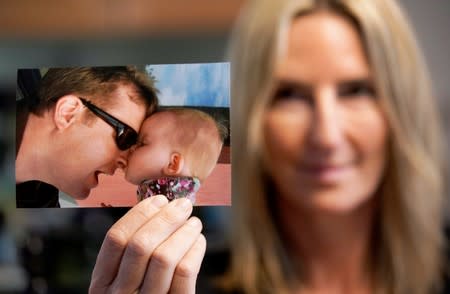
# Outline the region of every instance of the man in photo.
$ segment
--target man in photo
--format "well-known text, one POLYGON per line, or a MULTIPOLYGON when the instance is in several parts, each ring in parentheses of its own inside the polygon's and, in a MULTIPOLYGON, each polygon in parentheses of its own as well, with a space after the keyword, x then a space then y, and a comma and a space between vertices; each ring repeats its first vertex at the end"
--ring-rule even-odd
POLYGON ((76 199, 84 199, 89 196, 90 190, 97 186, 99 174, 112 175, 116 169, 126 167, 129 148, 136 144, 140 127, 146 117, 154 111, 157 105, 156 89, 147 75, 133 67, 78 67, 72 68, 48 69, 35 93, 21 89, 22 100, 18 100, 16 162, 16 197, 17 207, 59 207, 58 190, 62 191, 76 199))

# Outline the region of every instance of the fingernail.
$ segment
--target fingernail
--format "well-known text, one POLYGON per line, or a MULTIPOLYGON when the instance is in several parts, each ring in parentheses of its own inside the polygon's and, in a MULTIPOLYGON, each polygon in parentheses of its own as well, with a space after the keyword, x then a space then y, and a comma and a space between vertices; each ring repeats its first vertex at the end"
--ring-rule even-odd
POLYGON ((179 209, 185 210, 190 209, 188 208, 192 205, 190 200, 186 198, 180 198, 182 199, 177 199, 177 202, 175 206, 181 208, 179 209))
POLYGON ((193 227, 197 227, 201 224, 200 220, 197 217, 194 217, 190 218, 187 222, 187 224, 193 227))
POLYGON ((157 196, 151 197, 151 202, 154 206, 159 207, 161 207, 167 204, 168 202, 166 198, 166 197, 159 195, 155 195, 157 196))

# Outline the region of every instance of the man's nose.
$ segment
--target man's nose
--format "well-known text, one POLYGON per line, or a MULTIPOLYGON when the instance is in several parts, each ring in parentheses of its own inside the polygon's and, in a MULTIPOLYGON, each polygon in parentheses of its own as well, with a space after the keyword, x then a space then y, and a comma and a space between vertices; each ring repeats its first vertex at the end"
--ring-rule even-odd
POLYGON ((313 106, 310 137, 314 147, 324 150, 330 150, 335 148, 342 138, 342 134, 339 107, 339 101, 336 92, 331 88, 317 91, 313 106))

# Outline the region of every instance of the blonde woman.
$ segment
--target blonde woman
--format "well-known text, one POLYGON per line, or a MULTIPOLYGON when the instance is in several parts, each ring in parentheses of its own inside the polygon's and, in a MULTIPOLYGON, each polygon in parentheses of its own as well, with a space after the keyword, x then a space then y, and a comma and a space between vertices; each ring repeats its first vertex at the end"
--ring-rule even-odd
POLYGON ((426 68, 404 15, 398 5, 391 0, 291 1, 256 0, 248 3, 234 32, 231 51, 232 72, 233 186, 233 208, 236 212, 229 288, 246 293, 440 293, 446 264, 443 222, 443 144, 426 68))
MULTIPOLYGON (((443 281, 448 261, 445 252, 443 197, 443 144, 426 69, 406 20, 397 4, 391 0, 357 0, 325 1, 250 0, 235 30, 231 54, 232 67, 233 189, 235 216, 231 271, 225 287, 245 294, 262 293, 359 293, 420 294, 445 292, 443 281)), ((193 208, 189 202, 177 200, 168 204, 164 197, 156 196, 140 202, 110 229, 99 253, 90 288, 90 293, 192 293, 205 290, 196 286, 196 279, 206 246, 199 219, 190 217, 193 208)))

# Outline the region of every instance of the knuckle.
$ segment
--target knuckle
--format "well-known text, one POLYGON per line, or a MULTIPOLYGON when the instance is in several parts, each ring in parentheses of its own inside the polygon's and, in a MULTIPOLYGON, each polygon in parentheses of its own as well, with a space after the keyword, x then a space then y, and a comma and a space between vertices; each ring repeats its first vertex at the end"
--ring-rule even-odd
POLYGON ((139 218, 141 224, 143 224, 147 222, 149 218, 149 216, 148 212, 153 210, 154 208, 149 205, 145 205, 147 206, 139 207, 139 209, 136 209, 135 212, 136 217, 139 218))
POLYGON ((196 241, 198 246, 202 248, 206 248, 206 240, 205 235, 201 234, 200 234, 197 239, 197 241, 196 241))
POLYGON ((206 250, 207 242, 205 236, 202 234, 200 234, 195 243, 192 249, 196 251, 198 256, 204 256, 206 250))
POLYGON ((122 287, 118 285, 115 285, 111 287, 107 290, 107 292, 105 293, 110 294, 118 294, 126 292, 124 291, 126 290, 122 288, 122 287))
POLYGON ((90 285, 90 286, 88 290, 88 294, 105 293, 109 292, 104 288, 106 287, 99 287, 96 285, 90 285))
MULTIPOLYGON (((200 266, 202 258, 197 260, 193 259, 182 259, 180 263, 176 266, 175 275, 185 278, 195 278, 198 274, 200 270, 200 266)), ((203 234, 200 234, 196 241, 191 250, 195 251, 196 255, 203 256, 206 249, 206 239, 203 234)))
POLYGON ((190 262, 185 261, 181 261, 177 266, 175 271, 175 275, 185 278, 192 278, 198 275, 198 271, 199 271, 198 267, 190 262))
POLYGON ((127 243, 127 238, 125 233, 121 229, 116 227, 111 227, 113 228, 109 229, 105 237, 105 243, 106 243, 114 248, 121 249, 125 248, 127 243))
POLYGON ((160 218, 161 222, 169 225, 172 226, 180 223, 182 219, 182 215, 177 211, 172 209, 166 209, 168 210, 164 210, 160 215, 160 218))
POLYGON ((205 250, 207 245, 207 241, 204 235, 201 233, 198 238, 196 242, 196 244, 201 250, 205 250))
POLYGON ((170 268, 174 268, 176 264, 176 262, 170 253, 168 253, 163 250, 160 250, 156 249, 151 258, 151 263, 153 263, 155 267, 166 269, 170 268))
POLYGON ((151 253, 152 243, 149 239, 144 236, 134 236, 130 241, 127 246, 127 250, 130 255, 134 257, 143 257, 147 256, 151 253))
POLYGON ((110 288, 109 287, 108 291, 105 292, 108 294, 115 294, 119 293, 119 288, 115 286, 110 288))
POLYGON ((198 217, 194 216, 191 216, 188 221, 190 224, 191 225, 186 227, 188 227, 192 230, 190 231, 196 231, 201 232, 203 228, 203 225, 201 221, 198 217))

